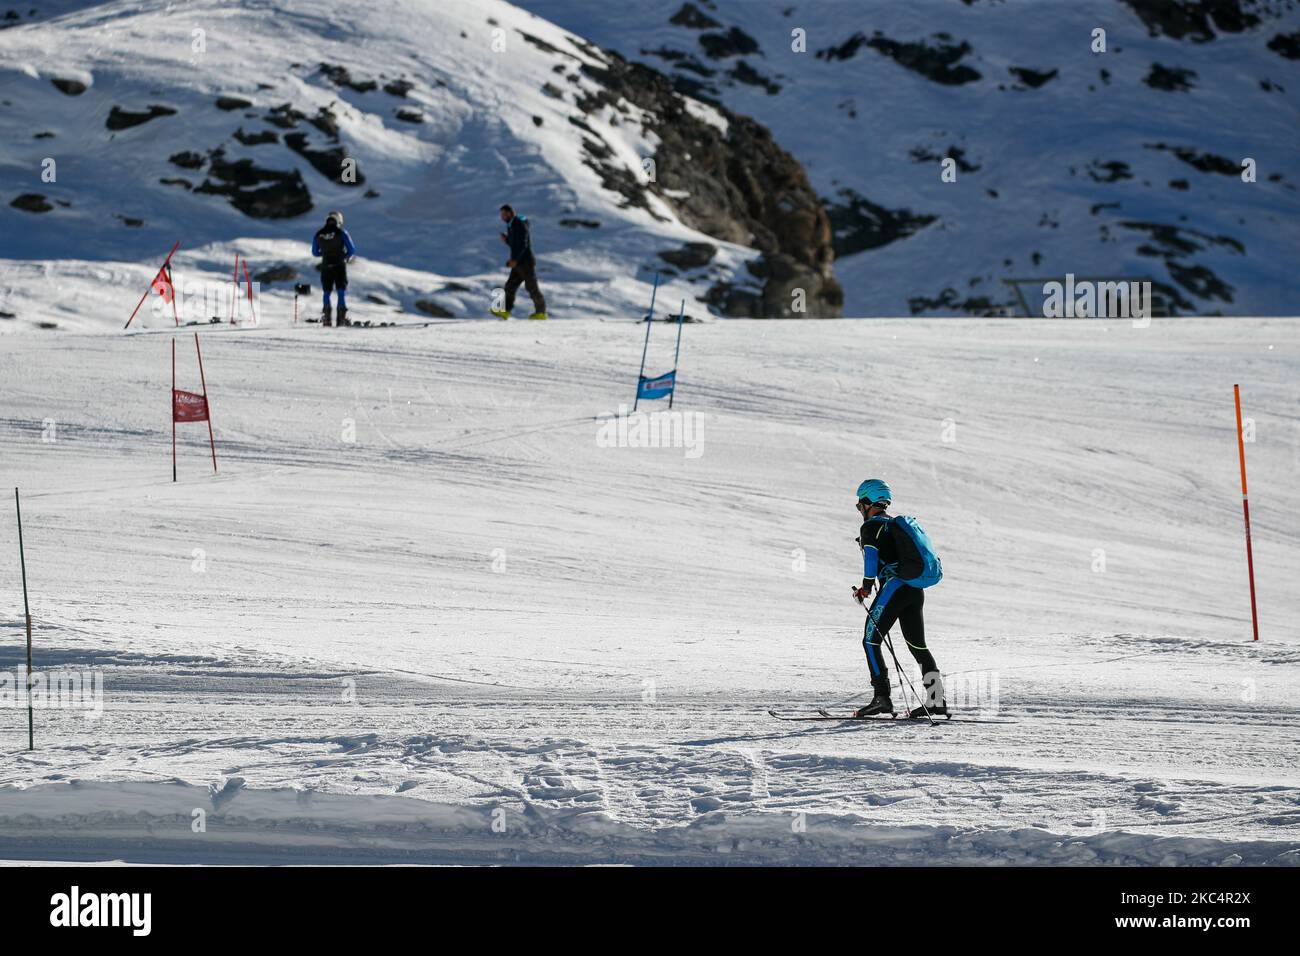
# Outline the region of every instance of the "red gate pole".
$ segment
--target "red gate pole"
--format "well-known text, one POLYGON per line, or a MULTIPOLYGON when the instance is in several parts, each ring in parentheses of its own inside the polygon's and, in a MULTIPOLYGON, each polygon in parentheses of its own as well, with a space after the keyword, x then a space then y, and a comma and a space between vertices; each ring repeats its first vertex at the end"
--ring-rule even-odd
POLYGON ((251 286, 251 281, 247 264, 246 256, 243 261, 243 266, 245 283, 245 287, 249 304, 250 318, 250 324, 257 325, 254 307, 253 294, 251 286))
POLYGON ((166 268, 167 281, 172 290, 172 304, 175 326, 179 328, 179 320, 177 312, 176 301, 177 295, 169 264, 166 268))
POLYGON ((176 382, 175 373, 175 339, 174 335, 171 341, 172 365, 172 389, 169 399, 169 413, 172 419, 173 471, 173 483, 177 481, 176 450, 176 431, 175 408, 175 386, 176 382))
MULTIPOLYGON (((123 328, 126 329, 131 323, 146 299, 150 291, 152 291, 152 280, 150 285, 142 296, 123 328)), ((163 267, 167 267, 177 248, 179 248, 180 243, 179 239, 174 245, 164 261, 163 267)))
POLYGON ((1253 640, 1258 641, 1259 637, 1255 586, 1250 525, 1245 457, 1240 395, 1239 385, 1234 384, 1234 396, 1241 476, 1243 512, 1250 592, 1253 635, 1253 640))
POLYGON ((210 437, 210 445, 214 469, 214 474, 217 473, 217 463, 215 455, 215 446, 211 418, 211 410, 207 394, 198 334, 194 332, 195 337, 196 351, 200 372, 206 411, 207 415, 207 421, 210 437))
POLYGON ((235 311, 237 306, 238 294, 238 278, 239 254, 236 252, 232 274, 231 309, 230 308, 229 324, 235 324, 235 311))

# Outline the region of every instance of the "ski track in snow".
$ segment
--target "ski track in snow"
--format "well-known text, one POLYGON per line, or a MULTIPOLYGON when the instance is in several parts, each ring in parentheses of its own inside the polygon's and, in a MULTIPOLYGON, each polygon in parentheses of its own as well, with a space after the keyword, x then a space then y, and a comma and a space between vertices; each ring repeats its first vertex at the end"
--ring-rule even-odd
MULTIPOLYGON (((1290 323, 1177 321, 1138 331, 1123 323, 908 322, 722 323, 687 329, 678 410, 703 415, 703 451, 599 447, 596 430, 631 390, 642 330, 633 324, 445 325, 393 332, 268 329, 260 336, 207 336, 204 351, 221 471, 212 477, 203 428, 181 427, 180 483, 169 482, 165 336, 6 337, 1 343, 3 486, 22 485, 38 670, 102 669, 103 716, 38 709, 35 753, 26 753, 24 711, 0 707, 0 858, 482 862, 1295 863, 1300 861, 1297 596, 1297 335, 1290 323), (850 492, 863 472, 882 470, 899 489, 898 510, 918 514, 942 550, 947 578, 926 600, 929 638, 952 687, 996 674, 999 724, 781 724, 764 713, 844 704, 864 694, 860 612, 844 593, 858 572, 850 492), (1230 398, 1240 379, 1260 438, 1248 448, 1264 642, 1250 645, 1230 398), (889 375, 899 398, 880 408, 873 383, 889 375), (941 420, 957 420, 958 442, 939 442, 941 420), (1107 573, 1091 571, 1095 547, 1107 550, 1107 573), (209 814, 206 834, 190 830, 196 808, 209 814), (794 548, 806 551, 807 570, 791 572, 794 548)), ((0 621, 0 673, 22 672, 19 616, 0 621)), ((0 594, 21 597, 13 548, 3 549, 0 594)), ((14 538, 12 512, 1 513, 0 542, 14 538)))

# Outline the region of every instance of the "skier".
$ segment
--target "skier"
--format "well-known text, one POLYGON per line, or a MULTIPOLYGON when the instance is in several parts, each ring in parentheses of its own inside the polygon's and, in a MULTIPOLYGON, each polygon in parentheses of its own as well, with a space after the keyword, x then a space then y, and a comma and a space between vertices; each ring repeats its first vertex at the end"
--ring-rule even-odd
POLYGON ((348 233, 343 227, 343 213, 331 210, 326 219, 325 225, 315 233, 312 244, 312 254, 321 258, 320 270, 323 294, 322 326, 331 327, 331 291, 337 288, 338 296, 337 326, 346 326, 351 324, 347 316, 346 293, 348 282, 346 266, 355 254, 355 247, 348 233))
POLYGON ((510 318, 518 288, 522 282, 531 297, 535 310, 528 318, 534 320, 543 320, 547 318, 546 305, 536 277, 536 263, 531 244, 530 224, 525 216, 517 215, 509 204, 500 207, 500 218, 507 226, 507 232, 501 234, 501 241, 510 248, 510 257, 507 264, 511 271, 505 285, 504 310, 492 309, 490 313, 506 321, 510 318))
MULTIPOLYGON (((854 596, 861 605, 869 597, 878 579, 880 588, 871 604, 865 625, 863 643, 871 675, 874 698, 855 712, 856 718, 894 712, 890 696, 890 677, 880 644, 896 621, 900 623, 903 636, 922 672, 922 681, 928 701, 907 713, 909 718, 948 714, 939 668, 926 645, 923 619, 924 587, 937 582, 941 574, 937 559, 930 555, 938 575, 928 567, 932 577, 923 577, 918 561, 924 561, 916 542, 902 522, 915 526, 911 519, 891 517, 887 512, 892 500, 892 491, 881 479, 869 479, 862 482, 857 491, 857 509, 863 520, 858 539, 863 554, 864 574, 862 585, 854 590, 854 596)), ((928 550, 929 540, 920 532, 924 545, 928 550)))

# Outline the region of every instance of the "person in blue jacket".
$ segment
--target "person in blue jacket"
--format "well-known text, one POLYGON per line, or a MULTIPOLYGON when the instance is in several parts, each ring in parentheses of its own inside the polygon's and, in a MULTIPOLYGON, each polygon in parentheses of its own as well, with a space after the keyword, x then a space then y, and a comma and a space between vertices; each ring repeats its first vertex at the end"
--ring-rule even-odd
POLYGON ((312 244, 312 254, 321 258, 320 270, 323 293, 322 325, 328 327, 332 325, 331 306, 331 292, 336 289, 338 297, 337 325, 346 326, 351 324, 347 316, 346 293, 348 282, 346 265, 355 254, 356 250, 349 234, 343 227, 343 214, 333 210, 328 215, 324 226, 315 233, 312 244))
POLYGON ((857 509, 863 520, 858 539, 862 551, 864 567, 862 585, 853 591, 859 603, 866 602, 877 582, 880 588, 870 606, 864 630, 863 644, 869 666, 874 698, 854 714, 859 718, 894 712, 889 672, 881 647, 883 638, 897 621, 909 649, 921 669, 927 703, 910 711, 907 716, 914 718, 947 714, 946 703, 938 666, 926 643, 923 615, 924 589, 904 583, 903 577, 911 577, 905 568, 900 577, 900 565, 909 561, 907 542, 900 544, 900 534, 906 539, 906 532, 898 530, 887 511, 892 501, 892 490, 881 479, 868 479, 858 487, 857 509))
POLYGON ((501 240, 510 248, 510 256, 506 266, 511 270, 505 285, 505 300, 503 309, 490 309, 492 314, 504 320, 510 318, 519 286, 523 284, 531 297, 535 310, 528 318, 535 320, 547 319, 546 304, 538 283, 536 273, 536 261, 532 249, 530 224, 525 216, 517 215, 509 204, 500 207, 500 218, 507 226, 507 232, 501 234, 501 240))

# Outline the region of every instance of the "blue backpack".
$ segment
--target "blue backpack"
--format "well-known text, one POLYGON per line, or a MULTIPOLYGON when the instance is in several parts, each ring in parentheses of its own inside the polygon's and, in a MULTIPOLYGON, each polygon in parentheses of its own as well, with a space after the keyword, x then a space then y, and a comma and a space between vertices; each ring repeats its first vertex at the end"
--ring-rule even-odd
POLYGON ((896 516, 891 519, 890 526, 901 557, 898 564, 899 577, 905 584, 919 588, 927 588, 939 583, 943 575, 941 563, 928 536, 915 518, 908 516, 896 516))

